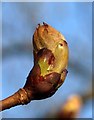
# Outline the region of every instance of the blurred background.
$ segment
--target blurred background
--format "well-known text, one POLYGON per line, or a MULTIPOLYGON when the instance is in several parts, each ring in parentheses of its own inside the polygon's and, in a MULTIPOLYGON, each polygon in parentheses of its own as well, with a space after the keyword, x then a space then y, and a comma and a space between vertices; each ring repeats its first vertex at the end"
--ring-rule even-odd
MULTIPOLYGON (((13 3, 9 3, 5 2, 7 3, 2 3, 2 81, 2 100, 15 92, 25 84, 26 78, 29 72, 33 67, 32 36, 36 28, 38 23, 46 22, 47 23, 62 33, 65 37, 68 43, 69 47, 69 57, 68 74, 64 83, 54 95, 50 98, 42 100, 30 102, 28 105, 18 106, 2 112, 3 118, 52 118, 56 116, 61 109, 65 101, 72 95, 77 95, 81 97, 82 103, 81 108, 77 117, 80 118, 92 118, 92 3, 76 3, 70 2, 62 3, 64 2, 58 3, 45 2, 37 3, 31 2, 13 3)), ((74 105, 75 107, 75 102, 74 105)))

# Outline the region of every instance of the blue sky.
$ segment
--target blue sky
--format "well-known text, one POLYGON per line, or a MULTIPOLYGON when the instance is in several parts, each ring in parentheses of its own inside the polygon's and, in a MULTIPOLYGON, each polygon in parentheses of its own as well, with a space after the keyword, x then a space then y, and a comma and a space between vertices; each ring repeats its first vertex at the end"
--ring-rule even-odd
MULTIPOLYGON (((55 28, 62 33, 65 37, 68 43, 69 47, 69 65, 68 70, 69 72, 67 77, 63 85, 62 86, 52 98, 40 101, 34 101, 29 104, 26 106, 19 106, 3 112, 3 117, 19 117, 25 117, 23 118, 30 117, 44 117, 47 112, 49 112, 49 108, 51 111, 56 105, 57 109, 69 95, 74 94, 79 94, 87 92, 87 89, 91 89, 92 79, 91 77, 92 73, 92 38, 92 3, 72 3, 74 2, 68 3, 34 3, 30 2, 32 3, 3 3, 2 8, 2 25, 3 25, 2 29, 3 41, 2 39, 3 55, 3 66, 2 71, 3 79, 2 84, 3 82, 3 98, 4 98, 10 95, 15 92, 21 87, 23 87, 30 69, 31 69, 33 65, 32 48, 32 36, 36 27, 38 23, 42 23, 43 21, 49 24, 55 28), (27 53, 24 54, 23 48, 19 50, 19 44, 25 46, 27 50, 29 46, 30 48, 31 46, 31 53, 25 54, 27 53), (10 52, 11 54, 8 53, 10 52)), ((83 111, 84 112, 80 114, 80 117, 91 117, 92 108, 91 107, 91 101, 90 103, 84 104, 83 111)))

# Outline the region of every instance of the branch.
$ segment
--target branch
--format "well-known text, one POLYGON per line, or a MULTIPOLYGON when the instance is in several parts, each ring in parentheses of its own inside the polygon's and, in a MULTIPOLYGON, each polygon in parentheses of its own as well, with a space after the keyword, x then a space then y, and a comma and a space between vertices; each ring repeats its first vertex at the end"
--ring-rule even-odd
POLYGON ((0 111, 5 110, 18 105, 23 105, 29 103, 30 101, 28 97, 27 92, 26 93, 25 89, 19 89, 18 91, 9 97, 5 99, 0 101, 0 111))
POLYGON ((33 36, 33 42, 34 50, 33 48, 34 58, 34 65, 28 76, 25 84, 23 88, 17 91, 16 93, 9 97, 1 101, 0 102, 0 109, 1 111, 18 105, 25 104, 29 103, 31 100, 37 100, 47 98, 52 96, 63 83, 65 79, 68 72, 67 73, 68 55, 68 45, 63 35, 59 32, 47 24, 46 23, 42 23, 44 24, 42 25, 39 24, 35 31, 34 35, 33 36))

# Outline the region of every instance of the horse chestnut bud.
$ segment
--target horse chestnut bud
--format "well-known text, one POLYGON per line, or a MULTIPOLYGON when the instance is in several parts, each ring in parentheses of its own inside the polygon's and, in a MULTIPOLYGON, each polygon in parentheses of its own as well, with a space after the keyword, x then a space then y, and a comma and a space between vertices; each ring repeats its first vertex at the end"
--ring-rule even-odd
POLYGON ((36 29, 34 34, 33 37, 33 43, 34 47, 33 51, 34 55, 34 66, 32 70, 30 72, 27 78, 26 84, 25 84, 24 88, 27 92, 29 97, 29 99, 32 93, 33 98, 30 99, 40 99, 47 98, 53 95, 56 91, 62 84, 63 83, 65 78, 67 74, 67 70, 68 58, 68 46, 66 41, 62 34, 47 24, 45 23, 42 24, 44 25, 38 25, 37 29, 36 29))

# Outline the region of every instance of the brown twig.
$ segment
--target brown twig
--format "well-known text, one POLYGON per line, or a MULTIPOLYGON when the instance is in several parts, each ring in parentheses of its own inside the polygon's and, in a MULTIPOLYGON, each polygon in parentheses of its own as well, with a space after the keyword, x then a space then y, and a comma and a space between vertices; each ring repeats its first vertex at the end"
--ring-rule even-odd
POLYGON ((0 111, 11 108, 12 107, 19 105, 27 104, 30 100, 29 99, 26 91, 24 90, 26 89, 21 88, 23 89, 20 89, 15 93, 9 97, 5 99, 0 101, 0 111))
POLYGON ((66 77, 68 70, 67 72, 68 56, 68 45, 63 35, 59 32, 50 26, 45 23, 42 24, 44 25, 38 25, 33 36, 33 43, 34 47, 33 51, 34 55, 34 65, 27 78, 27 80, 23 88, 17 91, 16 93, 9 97, 1 101, 0 102, 0 111, 19 105, 27 104, 28 103, 32 100, 37 100, 47 98, 53 95, 57 90, 63 83, 66 77))

